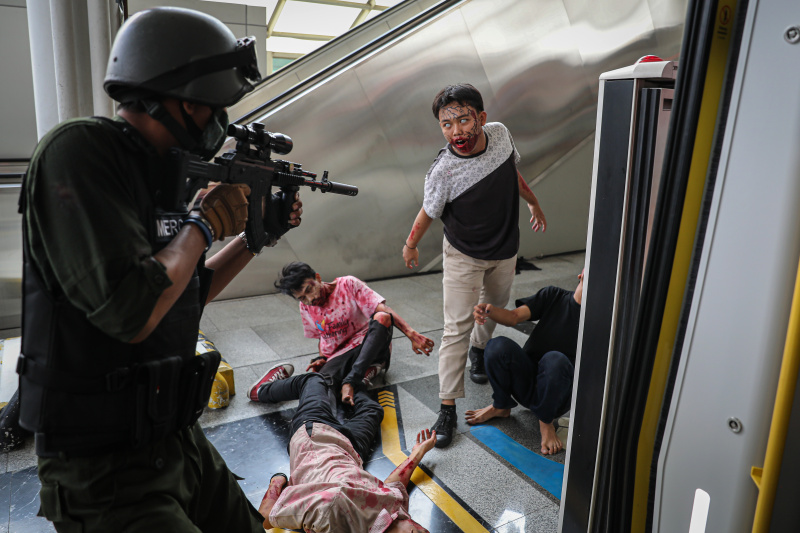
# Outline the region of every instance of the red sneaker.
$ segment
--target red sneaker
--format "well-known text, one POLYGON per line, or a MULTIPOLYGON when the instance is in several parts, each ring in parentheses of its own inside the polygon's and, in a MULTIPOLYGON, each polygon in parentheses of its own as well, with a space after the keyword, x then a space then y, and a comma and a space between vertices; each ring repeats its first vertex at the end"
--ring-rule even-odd
POLYGON ((368 386, 372 386, 372 381, 378 374, 382 370, 383 366, 382 364, 375 364, 368 367, 366 371, 363 379, 364 383, 368 386))
POLYGON ((258 381, 253 384, 249 390, 249 399, 255 402, 259 401, 257 393, 261 385, 281 379, 287 379, 293 374, 294 368, 292 364, 286 363, 280 363, 270 368, 258 381))

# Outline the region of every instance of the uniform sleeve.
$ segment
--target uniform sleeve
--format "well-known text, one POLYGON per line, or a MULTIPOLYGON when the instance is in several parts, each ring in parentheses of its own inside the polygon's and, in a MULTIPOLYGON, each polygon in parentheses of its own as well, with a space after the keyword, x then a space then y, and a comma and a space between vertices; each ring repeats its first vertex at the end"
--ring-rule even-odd
POLYGON ((386 301, 383 297, 368 287, 363 281, 351 276, 345 278, 349 286, 350 291, 355 300, 357 306, 366 317, 371 317, 375 312, 377 306, 386 301))
POLYGON ((27 224, 32 256, 36 265, 45 265, 68 300, 84 312, 91 323, 110 336, 124 342, 131 340, 143 327, 162 292, 171 285, 164 266, 154 259, 147 235, 136 210, 135 175, 123 166, 101 127, 82 124, 63 127, 35 155, 26 183, 28 210, 27 224))
POLYGON ((532 296, 526 298, 518 299, 515 303, 516 307, 526 306, 530 309, 531 315, 530 321, 539 321, 544 312, 550 305, 554 298, 558 296, 560 289, 554 286, 550 286, 542 289, 532 296))
POLYGON ((426 175, 424 189, 423 209, 428 216, 433 219, 439 218, 442 214, 446 204, 449 199, 449 193, 450 181, 446 179, 442 167, 439 163, 445 148, 439 154, 426 175))
POLYGON ((320 338, 320 332, 315 326, 313 317, 311 317, 310 313, 307 307, 303 304, 299 304, 301 316, 303 327, 304 336, 307 338, 320 338))

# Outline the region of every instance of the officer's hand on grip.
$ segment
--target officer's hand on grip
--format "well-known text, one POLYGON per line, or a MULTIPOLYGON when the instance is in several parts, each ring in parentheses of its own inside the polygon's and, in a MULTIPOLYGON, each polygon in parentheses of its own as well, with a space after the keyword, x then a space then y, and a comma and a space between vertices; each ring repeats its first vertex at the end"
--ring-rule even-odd
POLYGON ((301 223, 301 218, 303 211, 302 207, 303 203, 300 199, 300 195, 299 192, 294 194, 293 198, 294 202, 291 207, 291 212, 289 215, 289 224, 293 227, 298 227, 301 223))
POLYGON ((250 193, 250 188, 243 184, 222 184, 215 187, 206 194, 200 203, 200 210, 204 218, 211 224, 215 240, 221 240, 226 237, 236 235, 244 231, 248 218, 248 202, 247 197, 250 193))
POLYGON ((303 211, 302 206, 303 205, 298 192, 280 191, 264 198, 262 206, 263 217, 265 230, 275 244, 282 236, 289 230, 300 225, 303 211))

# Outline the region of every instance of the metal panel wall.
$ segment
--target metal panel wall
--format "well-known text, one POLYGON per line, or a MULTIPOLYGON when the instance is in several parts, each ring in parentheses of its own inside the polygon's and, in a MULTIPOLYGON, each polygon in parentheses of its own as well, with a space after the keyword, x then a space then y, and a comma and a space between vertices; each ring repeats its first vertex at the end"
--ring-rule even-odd
MULTIPOLYGON (((356 184, 362 192, 354 199, 329 198, 305 192, 304 228, 290 232, 278 246, 259 257, 259 267, 249 267, 222 296, 258 294, 253 288, 266 286, 262 276, 282 263, 299 258, 317 267, 326 278, 349 273, 368 279, 409 274, 400 257, 401 246, 421 205, 424 176, 444 140, 429 107, 435 93, 446 84, 467 81, 482 91, 488 116, 507 125, 523 158, 519 169, 541 200, 549 224, 545 234, 531 232, 526 208, 520 209, 521 255, 531 257, 585 248, 598 74, 628 64, 651 52, 666 57, 678 55, 684 0, 651 2, 639 0, 589 2, 567 1, 528 2, 500 1, 465 1, 389 43, 344 69, 310 83, 297 95, 260 116, 269 130, 286 133, 295 140, 295 151, 286 157, 313 171, 330 170, 332 180, 356 184), (325 228, 325 232, 311 232, 308 227, 325 228)), ((437 221, 420 244, 421 265, 440 269, 442 227, 437 221)))
MULTIPOLYGON (((429 107, 435 93, 446 84, 468 80, 482 90, 489 119, 506 123, 522 156, 521 171, 540 198, 549 224, 545 234, 531 232, 526 208, 520 209, 521 255, 531 257, 582 249, 586 246, 597 79, 601 72, 625 65, 646 54, 674 57, 679 49, 686 0, 620 0, 464 1, 440 15, 413 28, 378 50, 372 50, 358 62, 315 82, 297 99, 267 112, 263 120, 269 130, 286 133, 295 140, 295 151, 285 157, 313 171, 330 170, 332 180, 358 185, 362 192, 354 199, 304 192, 305 213, 302 227, 287 234, 276 247, 263 252, 220 296, 227 298, 269 293, 282 265, 297 258, 313 264, 327 278, 350 273, 367 280, 409 274, 400 257, 402 244, 421 205, 424 176, 444 140, 429 107)), ((442 230, 437 221, 420 245, 422 266, 440 267, 442 230)), ((21 236, 13 229, 0 235, 3 249, 19 249, 21 236)), ((19 277, 0 279, 0 286, 19 284, 19 277)), ((255 95, 247 100, 255 107, 265 102, 255 95)), ((266 86, 262 94, 276 94, 266 86)))

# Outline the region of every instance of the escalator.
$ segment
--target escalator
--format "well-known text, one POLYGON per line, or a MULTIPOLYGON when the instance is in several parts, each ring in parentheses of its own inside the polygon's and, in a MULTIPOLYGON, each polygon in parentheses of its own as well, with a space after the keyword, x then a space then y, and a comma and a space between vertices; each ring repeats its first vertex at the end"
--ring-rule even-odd
MULTIPOLYGON (((482 92, 489 121, 503 122, 511 132, 522 159, 519 170, 541 200, 549 224, 546 234, 527 232, 529 214, 521 208, 521 255, 528 258, 584 249, 586 242, 598 75, 654 51, 666 58, 678 56, 685 10, 685 1, 663 2, 655 9, 646 2, 607 3, 541 2, 447 0, 439 2, 404 2, 370 21, 374 26, 390 28, 381 34, 373 27, 364 30, 368 37, 346 34, 277 73, 230 110, 231 119, 240 123, 263 122, 269 131, 285 133, 294 139, 294 151, 283 157, 319 174, 328 169, 331 180, 357 185, 361 192, 353 199, 304 192, 304 228, 288 233, 275 249, 266 252, 222 294, 227 297, 262 294, 284 263, 303 259, 329 277, 351 274, 368 280, 409 274, 401 259, 401 247, 422 201, 424 176, 444 140, 429 107, 435 94, 448 83, 470 82, 482 92), (323 55, 335 58, 332 64, 323 59, 323 55)), ((441 269, 441 224, 437 221, 420 244, 421 271, 441 269)))
MULTIPOLYGON (((527 258, 585 249, 599 75, 653 53, 670 60, 678 57, 687 0, 577 2, 569 0, 550 2, 521 2, 514 0, 407 0, 270 76, 251 94, 229 110, 231 119, 240 123, 263 122, 269 131, 285 133, 294 139, 294 150, 283 158, 303 164, 304 169, 321 174, 328 169, 331 180, 357 185, 361 192, 354 198, 303 192, 304 212, 302 227, 287 234, 276 247, 263 253, 221 294, 222 299, 273 293, 272 282, 284 264, 297 259, 310 263, 327 279, 347 273, 368 280, 411 274, 401 260, 401 247, 422 202, 424 176, 444 141, 430 107, 434 95, 447 83, 470 82, 482 92, 489 121, 503 122, 511 132, 521 157, 520 171, 540 199, 549 224, 546 234, 529 231, 527 209, 520 209, 521 255, 527 258)), ((1 328, 19 324, 18 290, 21 265, 10 264, 0 272, 0 294, 5 295, 1 328)), ((437 221, 420 244, 421 271, 440 269, 442 225, 437 221)), ((19 226, 4 224, 1 244, 11 252, 20 248, 19 226)), ((15 212, 16 198, 12 193, 0 196, 2 214, 15 212)))

